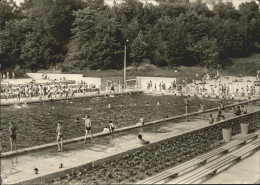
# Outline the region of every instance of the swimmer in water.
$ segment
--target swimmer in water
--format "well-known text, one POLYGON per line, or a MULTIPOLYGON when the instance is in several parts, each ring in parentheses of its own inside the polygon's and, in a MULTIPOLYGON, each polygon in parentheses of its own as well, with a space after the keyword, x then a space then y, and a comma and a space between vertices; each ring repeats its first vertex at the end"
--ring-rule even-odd
POLYGON ((130 103, 130 106, 136 106, 136 104, 134 103, 130 103))
POLYGON ((20 109, 22 107, 18 105, 19 104, 14 104, 14 108, 20 109))
POLYGON ((109 103, 108 106, 109 110, 111 107, 111 105, 109 103))
POLYGON ((160 104, 160 102, 158 102, 157 105, 158 107, 160 104))
POLYGON ((123 104, 121 102, 120 107, 123 108, 123 104))
POLYGON ((147 101, 146 106, 149 106, 149 103, 147 101))
POLYGON ((25 101, 24 104, 23 103, 22 107, 28 107, 27 103, 25 101))

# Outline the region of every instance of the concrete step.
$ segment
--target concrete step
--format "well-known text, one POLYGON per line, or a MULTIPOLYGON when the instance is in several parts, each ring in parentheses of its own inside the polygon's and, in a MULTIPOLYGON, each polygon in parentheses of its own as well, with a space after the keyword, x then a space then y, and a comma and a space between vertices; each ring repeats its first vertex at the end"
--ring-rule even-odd
POLYGON ((236 150, 217 159, 191 172, 187 173, 184 175, 171 181, 170 184, 198 184, 225 170, 236 163, 254 153, 260 146, 260 142, 259 137, 252 142, 247 144, 236 150))
POLYGON ((257 138, 259 137, 259 132, 254 132, 256 133, 249 134, 237 140, 230 142, 230 143, 223 146, 205 154, 197 157, 191 160, 162 172, 155 175, 151 177, 138 182, 137 184, 152 184, 159 183, 159 184, 167 182, 172 179, 180 176, 197 168, 217 159, 226 154, 236 150, 237 149, 244 145, 253 141, 257 138))

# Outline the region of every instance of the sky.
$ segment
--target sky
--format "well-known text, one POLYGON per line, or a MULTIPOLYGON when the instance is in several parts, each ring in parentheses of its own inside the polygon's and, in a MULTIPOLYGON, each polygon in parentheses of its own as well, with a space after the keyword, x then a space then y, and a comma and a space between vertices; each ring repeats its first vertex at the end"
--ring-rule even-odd
MULTIPOLYGON (((253 0, 222 0, 225 2, 227 1, 232 2, 235 7, 238 8, 239 4, 241 4, 243 2, 249 2, 253 0)), ((145 3, 147 1, 149 3, 157 4, 156 3, 156 1, 154 0, 138 0, 145 3)), ((113 5, 114 0, 103 0, 106 1, 104 2, 110 5, 113 5)), ((23 0, 14 0, 18 6, 21 2, 25 1, 23 0)), ((124 0, 115 0, 115 1, 119 3, 123 1, 124 0)), ((190 0, 193 1, 195 0, 190 0)))

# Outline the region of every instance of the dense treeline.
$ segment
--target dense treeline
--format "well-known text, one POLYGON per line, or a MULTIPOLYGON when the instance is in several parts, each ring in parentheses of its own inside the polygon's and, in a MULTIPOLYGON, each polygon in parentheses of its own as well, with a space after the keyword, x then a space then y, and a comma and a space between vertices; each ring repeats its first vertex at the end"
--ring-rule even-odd
POLYGON ((3 0, 1 4, 1 49, 0 58, 2 69, 13 68, 25 68, 33 71, 41 69, 58 68, 64 71, 72 69, 81 70, 88 69, 119 69, 123 67, 124 45, 127 44, 127 59, 128 63, 138 64, 145 59, 158 66, 200 65, 205 67, 216 66, 219 60, 225 58, 246 56, 257 49, 260 44, 260 18, 258 6, 254 1, 241 4, 237 10, 231 3, 218 2, 210 10, 206 4, 200 1, 194 2, 189 2, 181 0, 167 1, 159 1, 159 5, 143 4, 135 0, 128 0, 124 3, 115 4, 111 7, 104 4, 103 0, 26 0, 19 7, 11 0, 7 1, 3 0))

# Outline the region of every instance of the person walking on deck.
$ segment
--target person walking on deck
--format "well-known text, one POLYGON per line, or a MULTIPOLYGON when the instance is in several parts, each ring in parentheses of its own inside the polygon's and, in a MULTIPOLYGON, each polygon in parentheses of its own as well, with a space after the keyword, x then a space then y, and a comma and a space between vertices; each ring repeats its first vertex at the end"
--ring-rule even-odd
POLYGON ((89 133, 91 137, 91 143, 92 141, 92 132, 91 134, 92 124, 90 118, 90 116, 86 116, 85 118, 81 118, 85 121, 85 130, 86 134, 85 135, 84 144, 86 144, 86 140, 89 133))
POLYGON ((11 121, 9 122, 10 128, 9 126, 10 139, 11 151, 13 151, 13 147, 14 145, 16 150, 17 149, 16 146, 16 130, 17 130, 16 126, 13 125, 13 121, 11 121))
POLYGON ((57 135, 57 139, 58 151, 62 152, 63 150, 63 129, 62 122, 58 122, 57 130, 56 131, 57 135))

